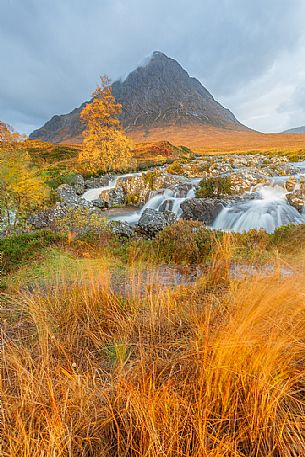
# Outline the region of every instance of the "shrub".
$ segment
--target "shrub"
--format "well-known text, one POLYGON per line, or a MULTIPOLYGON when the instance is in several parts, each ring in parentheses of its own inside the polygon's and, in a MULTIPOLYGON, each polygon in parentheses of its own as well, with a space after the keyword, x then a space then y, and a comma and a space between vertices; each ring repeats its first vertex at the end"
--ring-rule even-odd
POLYGON ((181 162, 177 161, 175 161, 167 167, 167 172, 174 175, 182 175, 184 174, 184 170, 181 164, 181 162))
POLYGON ((102 215, 97 212, 93 212, 86 208, 82 207, 78 207, 74 208, 73 207, 68 209, 64 214, 56 219, 56 228, 61 232, 68 234, 68 239, 71 241, 77 237, 81 236, 87 233, 90 233, 96 235, 102 235, 109 232, 110 234, 110 230, 106 219, 102 215))
POLYGON ((154 190, 154 183, 155 179, 159 174, 158 172, 154 171, 148 171, 148 172, 143 174, 142 177, 143 177, 143 181, 148 185, 150 190, 154 190))
POLYGON ((167 262, 180 263, 200 263, 210 255, 216 238, 219 235, 203 226, 202 223, 195 221, 180 221, 166 228, 156 236, 154 242, 155 254, 159 259, 167 262))
POLYGON ((225 195, 231 195, 232 193, 231 185, 231 181, 230 177, 227 176, 223 177, 213 177, 201 180, 198 186, 196 193, 196 198, 208 198, 219 197, 225 195))
POLYGON ((295 225, 291 225, 283 226, 277 229, 270 237, 270 245, 279 249, 284 252, 290 253, 294 253, 299 251, 301 247, 305 245, 305 225, 295 225))

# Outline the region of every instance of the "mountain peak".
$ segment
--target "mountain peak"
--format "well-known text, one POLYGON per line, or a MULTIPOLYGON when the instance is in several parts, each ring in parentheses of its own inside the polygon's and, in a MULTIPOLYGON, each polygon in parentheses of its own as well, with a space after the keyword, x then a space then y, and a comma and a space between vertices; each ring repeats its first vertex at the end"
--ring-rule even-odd
MULTIPOLYGON (((176 125, 180 126, 191 125, 202 125, 239 130, 247 128, 239 123, 233 114, 218 103, 208 91, 197 79, 190 77, 186 70, 175 60, 159 51, 154 51, 149 61, 144 65, 140 66, 130 73, 124 81, 115 81, 112 86, 114 96, 123 106, 121 118, 122 123, 127 132, 141 129, 148 133, 150 129, 176 125)), ((53 142, 60 142, 69 141, 73 138, 81 138, 81 133, 84 127, 80 120, 80 115, 83 105, 66 115, 55 116, 40 129, 36 130, 30 135, 30 139, 40 139, 53 142)))

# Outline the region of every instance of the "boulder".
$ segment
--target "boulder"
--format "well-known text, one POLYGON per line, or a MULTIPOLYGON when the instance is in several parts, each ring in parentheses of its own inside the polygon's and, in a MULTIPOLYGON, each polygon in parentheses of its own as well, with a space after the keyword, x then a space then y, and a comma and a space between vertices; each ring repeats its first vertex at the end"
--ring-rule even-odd
POLYGON ((108 204, 108 207, 114 207, 123 205, 125 202, 126 196, 125 198, 125 193, 122 187, 115 187, 117 188, 102 191, 99 196, 99 199, 102 200, 108 204))
POLYGON ((287 192, 293 192, 295 190, 296 184, 297 181, 295 177, 291 176, 292 177, 289 177, 285 184, 285 189, 286 187, 287 192))
POLYGON ((65 203, 61 202, 57 202, 54 207, 46 209, 47 210, 40 211, 32 215, 28 219, 28 223, 34 227, 32 228, 39 229, 43 229, 48 228, 55 229, 56 219, 62 217, 66 214, 68 207, 65 203))
POLYGON ((85 180, 84 185, 85 185, 85 189, 90 189, 97 188, 109 185, 109 184, 111 177, 110 175, 105 175, 98 177, 94 177, 87 180, 85 180))
POLYGON ((160 212, 158 210, 147 208, 142 214, 139 220, 136 228, 137 232, 148 237, 149 238, 153 238, 158 232, 162 230, 166 227, 176 222, 176 215, 170 211, 166 211, 160 212))
POLYGON ((105 201, 101 199, 96 199, 92 201, 91 200, 91 204, 95 207, 101 209, 107 209, 109 206, 108 202, 105 201))
POLYGON ((77 195, 82 195, 85 191, 85 182, 83 176, 79 174, 76 174, 74 178, 73 186, 77 195))
POLYGON ((128 223, 119 221, 111 221, 109 225, 110 225, 110 229, 114 234, 119 236, 119 237, 128 239, 132 237, 135 233, 134 228, 131 227, 128 223))
POLYGON ((92 208, 93 207, 92 203, 84 199, 78 195, 77 195, 76 191, 74 187, 66 184, 62 184, 64 185, 59 186, 56 191, 56 195, 60 202, 63 203, 68 206, 72 207, 76 206, 88 208, 92 208))
POLYGON ((132 202, 133 204, 140 205, 145 203, 148 199, 152 191, 157 190, 168 188, 182 182, 185 179, 162 172, 155 173, 151 172, 141 174, 137 175, 124 177, 118 179, 116 185, 116 190, 121 188, 125 196, 125 202, 132 202))
POLYGON ((226 200, 215 198, 191 198, 181 203, 182 214, 180 218, 187 220, 195 220, 204 222, 207 225, 211 225, 225 205, 226 200))
POLYGON ((288 193, 286 196, 287 199, 290 205, 297 209, 300 213, 301 212, 304 206, 305 202, 305 194, 301 191, 293 191, 295 192, 288 193))

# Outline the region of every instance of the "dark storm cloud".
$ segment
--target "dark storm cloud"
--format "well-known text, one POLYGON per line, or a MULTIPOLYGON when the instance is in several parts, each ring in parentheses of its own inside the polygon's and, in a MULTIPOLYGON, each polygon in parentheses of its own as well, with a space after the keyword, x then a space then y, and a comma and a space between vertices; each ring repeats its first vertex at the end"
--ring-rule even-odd
MULTIPOLYGON (((225 103, 245 122, 256 128, 276 130, 293 125, 294 89, 302 84, 303 70, 299 64, 300 59, 304 61, 304 29, 305 9, 303 0, 201 0, 81 0, 0 0, 0 33, 1 57, 0 86, 0 117, 24 131, 29 131, 43 123, 54 114, 69 111, 86 99, 96 84, 100 73, 107 73, 114 79, 123 76, 154 50, 160 50, 175 58, 193 75, 202 81, 217 99, 225 103)), ((303 111, 305 125, 305 110, 297 106, 299 120, 303 111)))

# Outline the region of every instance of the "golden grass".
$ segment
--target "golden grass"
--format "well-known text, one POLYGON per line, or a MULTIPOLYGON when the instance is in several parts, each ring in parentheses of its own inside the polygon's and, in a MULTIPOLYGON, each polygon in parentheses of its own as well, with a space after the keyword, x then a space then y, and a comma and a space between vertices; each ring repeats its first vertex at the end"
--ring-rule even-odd
POLYGON ((23 290, 13 297, 2 296, 1 321, 2 353, 1 391, 2 407, 2 455, 6 457, 101 456, 227 457, 276 456, 283 457, 305 455, 305 339, 304 335, 305 319, 304 275, 282 278, 277 274, 265 279, 249 278, 245 281, 229 279, 230 247, 226 242, 220 245, 207 275, 192 286, 166 290, 150 285, 144 293, 137 273, 129 278, 130 293, 123 296, 112 289, 109 270, 105 267, 90 278, 58 282, 31 293, 23 290))
POLYGON ((131 138, 137 143, 162 141, 166 140, 175 145, 183 145, 191 149, 195 152, 210 154, 256 151, 257 152, 273 151, 273 152, 285 150, 292 151, 305 150, 305 134, 264 134, 246 130, 240 131, 228 130, 198 126, 192 126, 180 127, 174 126, 166 128, 157 128, 151 129, 149 133, 145 135, 142 130, 134 131, 130 133, 131 138))
MULTIPOLYGON (((172 126, 161 128, 156 128, 150 129, 148 133, 140 129, 128 132, 128 136, 135 142, 136 146, 135 156, 138 156, 139 149, 145 151, 145 143, 149 146, 163 142, 169 142, 173 145, 177 146, 182 145, 190 148, 193 152, 203 154, 241 153, 254 152, 265 152, 282 153, 285 151, 292 153, 300 152, 304 153, 305 149, 305 134, 289 134, 271 133, 265 134, 249 130, 243 130, 237 131, 233 130, 202 126, 191 125, 189 126, 172 126)), ((78 137, 63 142, 66 144, 70 144, 74 147, 82 142, 82 138, 78 137)), ((151 156, 154 157, 156 152, 151 147, 147 158, 151 156)), ((162 158, 165 155, 161 153, 162 158)))

